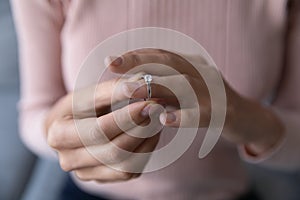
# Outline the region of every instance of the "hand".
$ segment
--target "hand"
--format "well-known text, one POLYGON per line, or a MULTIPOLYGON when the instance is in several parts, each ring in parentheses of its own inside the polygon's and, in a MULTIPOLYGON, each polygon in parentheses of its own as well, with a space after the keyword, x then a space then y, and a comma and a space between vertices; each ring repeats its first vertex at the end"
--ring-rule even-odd
POLYGON ((74 171, 81 180, 95 180, 101 182, 110 182, 126 180, 139 176, 139 173, 127 173, 133 168, 140 172, 147 162, 148 157, 141 159, 137 159, 131 156, 130 152, 140 153, 153 151, 159 139, 159 133, 149 138, 140 138, 129 135, 123 132, 133 132, 138 135, 144 135, 137 127, 137 125, 146 125, 149 121, 149 115, 158 112, 159 106, 153 102, 136 102, 112 112, 108 112, 108 107, 123 100, 128 99, 125 94, 122 84, 136 79, 134 78, 123 80, 113 80, 102 83, 97 86, 95 100, 95 108, 93 99, 94 92, 94 87, 83 89, 67 95, 60 100, 50 111, 46 120, 46 131, 48 144, 57 151, 62 169, 66 171, 74 171), (72 98, 80 97, 79 104, 74 104, 74 111, 72 108, 72 98), (114 145, 129 152, 119 151, 114 145), (118 125, 113 116, 119 116, 118 125), (112 100, 112 91, 116 90, 114 98, 112 100), (104 164, 107 163, 114 167, 114 169, 104 164), (94 112, 96 107, 97 115, 94 112), (128 111, 131 118, 128 117, 128 111))
MULTIPOLYGON (((179 55, 171 52, 159 49, 142 49, 127 53, 118 58, 114 58, 117 62, 111 62, 110 69, 116 73, 134 73, 141 69, 136 67, 140 66, 153 65, 149 67, 142 67, 143 71, 154 75, 151 87, 152 89, 152 97, 159 99, 168 105, 175 106, 174 110, 160 115, 161 122, 167 126, 175 127, 184 126, 188 127, 195 123, 191 119, 198 114, 195 105, 200 105, 200 120, 197 125, 200 127, 207 127, 210 121, 211 109, 211 102, 209 93, 203 78, 212 78, 220 73, 215 68, 207 66, 207 64, 201 56, 195 56, 193 59, 198 61, 198 65, 201 66, 201 70, 209 77, 202 77, 194 67, 186 59, 179 55), (176 75, 171 71, 160 70, 159 66, 154 67, 154 63, 166 65, 176 70, 182 74, 176 75), (183 101, 180 107, 173 92, 161 85, 176 87, 176 92, 183 101), (191 92, 188 88, 186 81, 191 85, 197 97, 197 102, 190 101, 191 92)), ((230 87, 228 83, 223 79, 227 100, 226 120, 222 135, 226 139, 236 144, 242 144, 247 146, 249 151, 255 155, 263 153, 275 145, 283 135, 283 128, 282 124, 272 111, 260 105, 260 103, 252 101, 240 95, 230 87)), ((144 98, 147 97, 146 87, 141 83, 144 81, 138 81, 134 84, 129 82, 128 88, 131 88, 127 95, 131 94, 134 90, 132 97, 144 98)), ((212 87, 218 87, 217 84, 212 87)))

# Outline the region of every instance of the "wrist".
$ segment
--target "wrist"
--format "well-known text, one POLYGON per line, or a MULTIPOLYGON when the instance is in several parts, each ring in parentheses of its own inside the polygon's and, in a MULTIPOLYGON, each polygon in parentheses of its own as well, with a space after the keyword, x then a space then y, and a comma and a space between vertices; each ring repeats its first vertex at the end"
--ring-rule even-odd
POLYGON ((254 131, 258 131, 256 132, 254 140, 244 144, 246 149, 248 153, 254 156, 257 155, 264 154, 264 153, 269 151, 279 144, 280 142, 284 137, 284 126, 280 119, 279 119, 271 108, 265 107, 259 104, 259 108, 254 112, 257 112, 256 116, 257 116, 256 122, 257 126, 254 130, 254 131))
POLYGON ((252 155, 258 155, 263 153, 271 149, 279 143, 284 135, 284 127, 282 123, 279 119, 271 109, 263 106, 259 103, 245 98, 240 96, 236 95, 234 99, 228 100, 228 105, 226 121, 224 129, 224 137, 232 142, 245 146, 248 152, 252 155))

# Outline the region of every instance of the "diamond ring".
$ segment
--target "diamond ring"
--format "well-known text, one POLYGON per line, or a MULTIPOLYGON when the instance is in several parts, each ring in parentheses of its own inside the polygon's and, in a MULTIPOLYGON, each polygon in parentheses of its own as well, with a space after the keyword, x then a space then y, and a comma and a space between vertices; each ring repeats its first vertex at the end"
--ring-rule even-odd
POLYGON ((147 98, 143 99, 145 100, 149 100, 150 99, 152 95, 151 86, 151 82, 153 79, 152 80, 152 75, 148 74, 144 75, 142 77, 144 80, 146 84, 147 88, 147 98))

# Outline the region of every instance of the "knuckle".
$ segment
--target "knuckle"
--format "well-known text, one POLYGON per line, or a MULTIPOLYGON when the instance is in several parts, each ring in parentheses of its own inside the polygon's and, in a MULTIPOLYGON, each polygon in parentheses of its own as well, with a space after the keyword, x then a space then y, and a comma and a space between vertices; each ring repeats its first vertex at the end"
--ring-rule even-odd
POLYGON ((105 152, 104 156, 108 164, 116 164, 120 163, 130 156, 131 154, 132 153, 123 150, 118 147, 116 147, 116 144, 110 143, 109 144, 109 148, 106 149, 105 152))
POLYGON ((134 66, 137 66, 141 64, 141 59, 138 53, 137 52, 133 52, 132 55, 132 61, 134 66))
POLYGON ((161 51, 163 52, 159 52, 161 53, 159 54, 161 58, 165 63, 169 63, 172 62, 172 58, 173 59, 171 54, 167 52, 161 51))
POLYGON ((82 181, 90 181, 91 179, 87 177, 85 173, 84 173, 80 170, 76 170, 75 173, 76 177, 82 181))
POLYGON ((58 162, 60 163, 60 166, 63 171, 67 172, 71 171, 71 167, 65 162, 63 161, 58 162))
POLYGON ((65 158, 61 157, 60 157, 59 161, 60 167, 61 167, 63 171, 68 172, 73 170, 71 169, 73 169, 71 164, 68 162, 67 161, 65 158))
POLYGON ((49 146, 55 149, 57 149, 61 147, 61 142, 63 141, 61 137, 62 135, 62 130, 61 132, 62 127, 60 122, 58 121, 54 121, 50 127, 48 133, 47 142, 49 146))
POLYGON ((100 120, 98 122, 94 124, 94 127, 89 130, 89 133, 94 144, 102 144, 105 140, 106 139, 107 141, 105 134, 105 127, 106 127, 104 123, 100 120))
MULTIPOLYGON (((105 141, 107 142, 108 136, 107 136, 110 131, 112 127, 112 120, 116 120, 103 116, 105 117, 101 117, 98 119, 94 129, 94 133, 95 137, 96 137, 103 140, 106 139, 105 141)), ((115 113, 111 113, 112 114, 114 118, 115 113)), ((117 111, 112 111, 115 112, 117 111)))
POLYGON ((109 162, 114 163, 118 163, 122 161, 121 157, 122 157, 120 154, 119 150, 115 147, 113 148, 111 148, 108 154, 109 156, 108 155, 109 162))

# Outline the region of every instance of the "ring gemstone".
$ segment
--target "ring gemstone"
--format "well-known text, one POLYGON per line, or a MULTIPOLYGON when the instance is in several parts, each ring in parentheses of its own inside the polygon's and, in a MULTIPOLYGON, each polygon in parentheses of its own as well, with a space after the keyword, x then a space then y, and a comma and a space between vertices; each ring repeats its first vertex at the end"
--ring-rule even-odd
POLYGON ((144 78, 145 82, 150 83, 152 80, 152 75, 146 74, 148 75, 144 75, 144 78))

